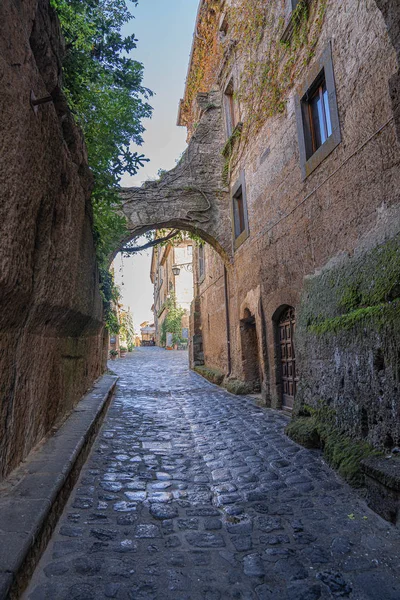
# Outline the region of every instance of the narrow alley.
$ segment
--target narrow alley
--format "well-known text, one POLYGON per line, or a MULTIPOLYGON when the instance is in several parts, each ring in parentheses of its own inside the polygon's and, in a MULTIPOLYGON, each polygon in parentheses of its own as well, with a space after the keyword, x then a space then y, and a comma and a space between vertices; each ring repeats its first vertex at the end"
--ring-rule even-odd
POLYGON ((219 600, 237 599, 312 600, 335 598, 394 600, 400 599, 399 565, 400 531, 369 510, 363 500, 324 463, 319 452, 301 448, 285 436, 284 431, 288 418, 281 412, 258 407, 252 397, 236 397, 207 382, 187 368, 187 353, 142 347, 124 359, 109 365, 120 377, 115 396, 98 438, 24 598, 28 600, 86 600, 108 598, 139 600, 219 600))

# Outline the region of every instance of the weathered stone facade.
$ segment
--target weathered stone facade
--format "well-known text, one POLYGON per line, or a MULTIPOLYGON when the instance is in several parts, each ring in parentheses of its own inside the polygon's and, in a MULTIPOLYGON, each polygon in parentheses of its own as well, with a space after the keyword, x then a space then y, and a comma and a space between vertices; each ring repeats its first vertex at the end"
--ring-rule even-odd
MULTIPOLYGON (((215 202, 210 206, 211 223, 197 229, 213 247, 207 246, 205 278, 199 284, 194 324, 195 346, 207 366, 222 371, 227 377, 245 380, 251 378, 260 387, 266 405, 281 408, 283 397, 283 368, 293 368, 282 360, 282 318, 295 319, 294 346, 296 354, 296 414, 305 403, 316 407, 321 401, 336 411, 338 429, 383 448, 400 443, 398 237, 400 230, 400 155, 397 134, 399 108, 398 64, 396 53, 399 47, 399 8, 394 2, 362 3, 328 1, 324 12, 315 0, 309 18, 320 19, 322 23, 316 44, 285 97, 284 109, 265 119, 261 128, 244 146, 240 156, 229 172, 229 193, 220 179, 221 155, 227 135, 223 101, 212 105, 211 111, 191 111, 200 124, 186 123, 192 135, 188 152, 210 128, 214 142, 203 149, 202 168, 191 172, 190 189, 198 189, 212 177, 215 202), (313 80, 328 54, 331 59, 338 126, 335 144, 303 174, 299 144, 299 90, 312 86, 313 80), (231 219, 238 182, 242 182, 247 212, 241 236, 234 234, 231 219), (388 276, 381 286, 382 269, 388 269, 388 276)), ((146 229, 159 218, 159 206, 150 213, 140 209, 141 198, 160 199, 160 190, 168 188, 180 218, 173 219, 174 209, 161 222, 194 230, 181 211, 187 210, 186 176, 180 165, 165 178, 174 182, 175 192, 160 182, 140 191, 127 191, 126 215, 146 229), (133 213, 134 202, 145 217, 133 213)), ((209 89, 227 95, 227 82, 239 80, 244 58, 234 53, 232 44, 223 47, 220 67, 208 89, 199 89, 201 102, 209 89)), ((231 3, 204 3, 198 19, 206 18, 207 10, 220 10, 221 35, 226 33, 223 11, 231 3)), ((233 96, 237 121, 250 118, 240 100, 233 96)))
POLYGON ((0 78, 3 86, 0 101, 0 187, 1 191, 0 222, 0 479, 13 469, 46 434, 63 419, 102 371, 103 341, 102 304, 98 289, 98 276, 93 244, 90 196, 92 181, 88 170, 83 139, 72 118, 60 89, 61 62, 63 47, 58 21, 47 0, 27 0, 21 3, 5 0, 0 3, 0 78), (54 100, 33 109, 30 103, 31 91, 39 98, 51 95, 54 100))

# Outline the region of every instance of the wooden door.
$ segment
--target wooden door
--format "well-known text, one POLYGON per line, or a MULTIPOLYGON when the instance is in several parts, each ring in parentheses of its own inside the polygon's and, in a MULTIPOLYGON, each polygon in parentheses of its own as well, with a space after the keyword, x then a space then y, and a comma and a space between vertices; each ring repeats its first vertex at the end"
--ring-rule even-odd
POLYGON ((295 311, 293 307, 285 310, 280 319, 278 324, 279 332, 280 362, 281 372, 282 408, 287 409, 292 409, 294 404, 298 380, 296 369, 294 343, 295 321, 295 311))

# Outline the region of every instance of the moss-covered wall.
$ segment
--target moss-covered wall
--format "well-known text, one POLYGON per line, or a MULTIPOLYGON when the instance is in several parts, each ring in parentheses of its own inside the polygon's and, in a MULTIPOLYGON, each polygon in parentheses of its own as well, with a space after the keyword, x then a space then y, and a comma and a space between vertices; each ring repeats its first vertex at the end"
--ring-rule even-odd
POLYGON ((376 447, 391 448, 400 443, 400 233, 370 250, 357 253, 353 257, 344 256, 318 274, 307 279, 298 314, 298 328, 296 334, 296 345, 301 381, 295 408, 295 415, 306 404, 316 407, 321 403, 335 409, 337 429, 356 439, 363 439, 376 447))

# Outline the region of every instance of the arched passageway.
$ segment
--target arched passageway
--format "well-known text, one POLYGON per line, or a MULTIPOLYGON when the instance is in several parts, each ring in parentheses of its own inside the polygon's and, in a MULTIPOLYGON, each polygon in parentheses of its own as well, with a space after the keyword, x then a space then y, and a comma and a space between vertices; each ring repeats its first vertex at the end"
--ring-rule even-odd
POLYGON ((190 141, 189 146, 176 167, 162 176, 158 181, 145 183, 141 188, 124 188, 121 192, 123 205, 122 210, 126 218, 129 231, 129 240, 151 229, 164 228, 177 228, 197 234, 212 246, 221 256, 226 263, 232 259, 232 241, 228 191, 222 181, 223 160, 221 150, 225 142, 222 118, 221 96, 219 92, 213 91, 208 94, 199 94, 198 103, 200 115, 199 124, 190 141))

